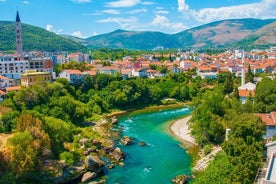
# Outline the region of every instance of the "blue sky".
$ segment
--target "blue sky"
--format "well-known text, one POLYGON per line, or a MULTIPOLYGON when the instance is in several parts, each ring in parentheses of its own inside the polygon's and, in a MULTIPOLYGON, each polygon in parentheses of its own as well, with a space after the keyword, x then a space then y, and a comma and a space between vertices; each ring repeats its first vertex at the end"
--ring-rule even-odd
POLYGON ((88 37, 99 34, 107 33, 119 29, 139 31, 158 31, 172 34, 200 25, 218 20, 234 18, 258 18, 263 19, 272 18, 276 18, 276 0, 0 0, 0 21, 14 21, 17 8, 18 8, 22 22, 47 29, 58 34, 66 34, 81 37, 88 37))

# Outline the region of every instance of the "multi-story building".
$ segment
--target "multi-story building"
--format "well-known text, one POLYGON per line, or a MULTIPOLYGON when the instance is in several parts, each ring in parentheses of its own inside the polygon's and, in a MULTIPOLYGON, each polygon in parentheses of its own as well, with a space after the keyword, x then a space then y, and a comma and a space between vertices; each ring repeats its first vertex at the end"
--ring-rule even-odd
POLYGON ((27 87, 34 85, 35 83, 46 82, 51 82, 51 73, 49 72, 38 72, 35 70, 30 70, 26 71, 26 73, 22 74, 21 75, 21 85, 27 87))
POLYGON ((29 61, 29 69, 31 70, 35 70, 39 72, 44 72, 46 71, 51 72, 53 67, 53 60, 49 57, 40 57, 38 58, 30 58, 29 61))
POLYGON ((7 77, 10 79, 20 79, 20 74, 25 72, 28 68, 29 70, 29 62, 28 58, 24 57, 18 57, 18 55, 0 55, 0 75, 7 77))

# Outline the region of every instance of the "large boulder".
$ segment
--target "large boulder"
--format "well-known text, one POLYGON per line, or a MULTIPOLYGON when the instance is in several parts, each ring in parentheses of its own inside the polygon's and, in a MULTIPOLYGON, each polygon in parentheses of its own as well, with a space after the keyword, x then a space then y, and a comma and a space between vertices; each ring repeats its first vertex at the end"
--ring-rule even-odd
POLYGON ((86 171, 85 167, 81 166, 68 166, 70 167, 65 167, 62 172, 60 176, 55 177, 51 178, 47 178, 52 182, 49 183, 68 183, 72 182, 77 179, 81 178, 81 177, 86 171))
POLYGON ((131 145, 135 143, 135 141, 131 138, 127 136, 123 136, 120 141, 122 145, 126 146, 127 145, 131 145))
POLYGON ((90 155, 86 157, 84 164, 86 169, 89 171, 97 173, 97 174, 101 172, 103 168, 104 164, 104 163, 99 157, 90 155))
POLYGON ((180 175, 179 175, 175 177, 172 179, 172 183, 177 184, 186 184, 188 181, 189 180, 189 176, 188 176, 184 174, 180 175))
POLYGON ((118 147, 116 148, 111 152, 109 153, 112 159, 114 159, 116 161, 123 161, 121 160, 125 159, 126 156, 124 152, 118 147))
POLYGON ((83 176, 81 180, 81 182, 84 182, 82 183, 87 182, 88 182, 88 181, 97 177, 97 174, 94 172, 86 172, 83 176))

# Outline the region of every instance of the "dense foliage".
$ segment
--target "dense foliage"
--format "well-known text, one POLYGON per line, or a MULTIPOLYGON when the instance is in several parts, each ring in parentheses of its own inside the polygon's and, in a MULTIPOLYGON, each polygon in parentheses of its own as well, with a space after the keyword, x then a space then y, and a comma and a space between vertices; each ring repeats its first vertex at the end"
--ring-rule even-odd
POLYGON ((276 111, 276 79, 264 78, 262 81, 257 84, 256 93, 256 99, 254 104, 254 108, 255 108, 257 112, 266 113, 273 111, 276 111))
POLYGON ((38 180, 32 176, 41 176, 43 168, 43 163, 48 159, 63 159, 69 165, 73 164, 81 158, 83 151, 78 143, 82 137, 88 138, 99 139, 103 136, 89 128, 82 128, 86 123, 110 112, 115 109, 127 110, 131 108, 143 107, 153 104, 161 104, 163 99, 170 98, 174 98, 179 101, 184 101, 191 100, 200 91, 199 86, 201 83, 201 78, 193 79, 189 75, 183 73, 178 75, 172 74, 166 77, 158 79, 150 79, 136 78, 123 81, 121 77, 104 74, 98 74, 96 77, 86 76, 83 84, 73 86, 65 79, 59 79, 55 82, 51 83, 41 83, 28 88, 24 87, 18 92, 10 92, 4 102, 2 102, 2 108, 9 109, 3 115, 0 130, 6 133, 13 133, 13 137, 8 140, 8 146, 6 150, 10 154, 0 151, 0 156, 1 162, 5 163, 8 167, 0 167, 1 173, 5 173, 0 182, 10 180, 12 175, 15 181, 24 181, 32 183, 38 180), (1 157, 1 155, 6 155, 6 157, 1 157))
MULTIPOLYGON (((224 149, 217 156, 204 173, 200 173, 193 182, 198 183, 252 183, 258 168, 261 164, 263 142, 264 126, 260 119, 251 113, 256 112, 268 112, 275 109, 275 80, 266 78, 257 85, 256 99, 249 99, 245 104, 241 103, 234 87, 237 86, 234 76, 227 73, 220 74, 216 80, 203 80, 199 78, 192 78, 193 70, 187 73, 171 74, 165 77, 153 79, 141 78, 135 78, 124 80, 119 76, 115 75, 99 74, 95 77, 86 76, 83 84, 70 85, 66 79, 60 79, 52 83, 44 83, 27 88, 23 88, 18 92, 10 92, 1 107, 7 111, 2 115, 0 130, 6 133, 13 133, 12 138, 8 139, 6 151, 0 151, 0 172, 5 173, 0 182, 30 179, 30 173, 35 173, 40 171, 42 163, 47 159, 63 159, 69 166, 81 158, 81 152, 77 143, 82 137, 91 138, 101 138, 102 136, 91 129, 83 127, 83 122, 88 122, 113 111, 117 109, 126 110, 156 104, 168 103, 167 98, 173 98, 177 101, 192 101, 192 107, 194 108, 191 126, 194 137, 206 154, 210 152, 211 145, 219 145, 224 149), (225 129, 230 128, 229 139, 225 140, 225 129)), ((83 66, 71 65, 78 68, 83 66)), ((32 181, 37 181, 31 177, 32 181)))
POLYGON ((208 145, 221 145, 223 149, 221 152, 203 173, 198 173, 194 183, 252 183, 256 175, 258 169, 262 164, 263 137, 265 130, 263 122, 256 116, 252 114, 254 111, 253 104, 250 99, 243 105, 234 93, 226 93, 224 86, 219 86, 211 91, 207 90, 200 98, 200 100, 197 99, 197 104, 192 114, 192 132, 200 146, 205 148, 208 145), (225 129, 230 129, 228 140, 225 140, 225 129))

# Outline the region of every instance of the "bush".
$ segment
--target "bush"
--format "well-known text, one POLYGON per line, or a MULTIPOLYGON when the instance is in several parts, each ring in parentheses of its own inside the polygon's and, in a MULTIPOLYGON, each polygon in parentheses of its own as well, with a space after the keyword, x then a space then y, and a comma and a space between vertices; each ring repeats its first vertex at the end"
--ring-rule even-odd
POLYGON ((208 145, 205 145, 203 149, 204 154, 206 155, 210 153, 211 153, 212 149, 212 147, 209 143, 208 145))
POLYGON ((60 155, 60 160, 64 160, 66 164, 71 165, 73 165, 75 162, 76 157, 74 153, 66 151, 64 153, 63 151, 60 155))

